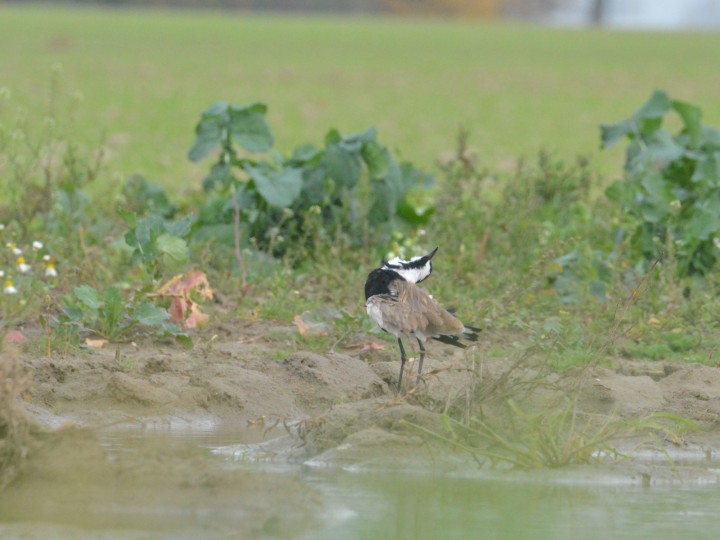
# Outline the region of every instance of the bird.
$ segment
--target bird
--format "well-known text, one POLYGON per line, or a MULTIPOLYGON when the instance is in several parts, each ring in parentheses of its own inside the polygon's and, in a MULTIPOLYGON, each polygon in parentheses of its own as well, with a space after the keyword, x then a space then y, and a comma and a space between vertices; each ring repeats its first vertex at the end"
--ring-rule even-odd
POLYGON ((369 316, 381 329, 396 337, 400 351, 401 363, 396 392, 401 392, 403 373, 406 361, 406 355, 402 340, 417 339, 420 353, 417 384, 422 380, 420 376, 426 351, 424 344, 430 338, 462 348, 467 348, 463 340, 477 341, 481 330, 476 327, 466 325, 441 305, 424 289, 416 285, 429 277, 432 272, 432 260, 438 249, 438 246, 428 254, 405 260, 396 257, 388 261, 382 260, 381 266, 369 272, 365 285, 366 309, 369 316))

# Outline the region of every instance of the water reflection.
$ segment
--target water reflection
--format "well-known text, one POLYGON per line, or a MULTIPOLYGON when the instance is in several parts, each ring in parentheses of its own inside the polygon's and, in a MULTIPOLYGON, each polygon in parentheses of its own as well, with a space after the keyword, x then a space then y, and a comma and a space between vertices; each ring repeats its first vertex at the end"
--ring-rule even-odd
POLYGON ((9 538, 169 538, 298 538, 303 540, 464 539, 607 539, 716 538, 720 525, 720 496, 717 463, 694 464, 691 469, 662 467, 648 459, 646 473, 638 474, 638 468, 583 468, 533 472, 468 470, 440 473, 426 465, 398 470, 322 467, 245 458, 258 435, 229 429, 158 434, 151 431, 116 430, 68 440, 64 453, 54 452, 34 475, 0 497, 0 539, 9 538), (644 474, 659 476, 662 481, 644 480, 644 474), (240 438, 246 441, 245 445, 231 445, 240 438))
POLYGON ((720 504, 720 492, 716 485, 692 488, 592 485, 556 485, 544 478, 509 473, 509 482, 495 479, 397 475, 343 473, 335 475, 314 472, 306 481, 322 490, 340 510, 353 510, 352 517, 313 533, 306 538, 329 539, 441 539, 493 538, 504 539, 527 538, 538 540, 630 538, 716 538, 720 517, 717 510, 720 504))

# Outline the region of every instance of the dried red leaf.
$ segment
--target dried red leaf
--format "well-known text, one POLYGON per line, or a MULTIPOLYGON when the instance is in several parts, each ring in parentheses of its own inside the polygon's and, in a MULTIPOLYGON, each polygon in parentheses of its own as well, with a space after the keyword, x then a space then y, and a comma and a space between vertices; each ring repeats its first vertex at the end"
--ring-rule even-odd
POLYGON ((200 271, 193 271, 185 275, 179 273, 158 289, 156 295, 171 297, 171 304, 168 310, 172 321, 181 324, 186 328, 190 329, 206 323, 209 317, 201 311, 197 303, 190 298, 191 293, 204 299, 213 299, 214 293, 205 273, 200 271))
POLYGON ((293 322, 301 336, 307 337, 328 336, 328 331, 327 324, 309 321, 305 319, 300 315, 296 315, 293 322))
POLYGON ((17 330, 11 330, 6 333, 4 339, 6 343, 15 344, 21 344, 25 342, 26 338, 23 333, 17 330))
POLYGON ((93 349, 94 349, 98 350, 103 348, 108 342, 108 340, 104 339, 96 339, 86 338, 85 343, 85 345, 93 349))
POLYGON ((199 326, 203 325, 207 323, 209 319, 208 315, 200 311, 198 304, 191 301, 190 304, 190 314, 186 319, 184 324, 186 328, 195 328, 199 326))

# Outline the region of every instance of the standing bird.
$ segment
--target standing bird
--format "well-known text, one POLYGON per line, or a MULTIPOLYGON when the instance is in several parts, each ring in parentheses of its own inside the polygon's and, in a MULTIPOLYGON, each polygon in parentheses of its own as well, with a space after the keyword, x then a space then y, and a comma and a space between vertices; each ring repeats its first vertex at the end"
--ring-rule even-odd
POLYGON ((480 329, 465 325, 436 301, 424 289, 415 285, 427 279, 432 271, 432 258, 438 250, 437 246, 433 251, 426 255, 411 258, 408 262, 397 257, 383 262, 381 267, 374 270, 368 275, 365 285, 366 309, 369 316, 384 330, 397 338, 401 356, 401 365, 397 389, 400 393, 406 356, 401 338, 409 339, 413 336, 417 341, 420 352, 417 383, 420 383, 420 375, 425 355, 424 343, 430 338, 462 348, 466 347, 460 338, 472 341, 477 341, 480 329))

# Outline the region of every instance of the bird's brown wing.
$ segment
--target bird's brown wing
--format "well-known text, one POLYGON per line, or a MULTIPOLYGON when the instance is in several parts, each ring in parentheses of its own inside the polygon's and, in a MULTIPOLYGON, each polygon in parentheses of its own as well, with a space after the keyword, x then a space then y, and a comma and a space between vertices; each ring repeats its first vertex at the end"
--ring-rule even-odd
POLYGON ((394 306, 390 309, 383 310, 383 318, 394 326, 401 328, 407 333, 413 333, 430 337, 440 335, 453 335, 462 333, 464 329, 463 323, 447 311, 423 289, 409 282, 398 280, 390 284, 394 306))

